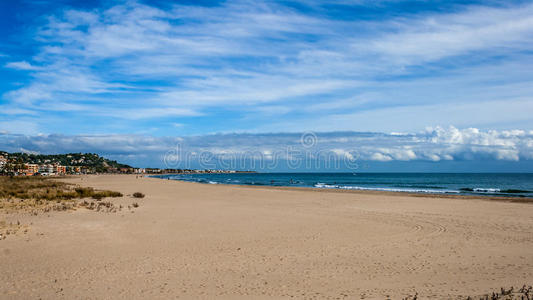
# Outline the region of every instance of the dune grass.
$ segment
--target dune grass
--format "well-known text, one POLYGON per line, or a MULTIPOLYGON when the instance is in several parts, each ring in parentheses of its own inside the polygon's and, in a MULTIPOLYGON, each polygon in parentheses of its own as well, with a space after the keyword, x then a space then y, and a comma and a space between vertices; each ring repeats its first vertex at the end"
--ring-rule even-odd
POLYGON ((88 187, 81 187, 47 178, 39 177, 0 177, 0 209, 16 210, 27 208, 42 208, 46 211, 55 210, 67 210, 76 207, 78 203, 75 199, 91 198, 99 201, 108 197, 120 197, 124 196, 120 192, 105 190, 98 190, 88 187))

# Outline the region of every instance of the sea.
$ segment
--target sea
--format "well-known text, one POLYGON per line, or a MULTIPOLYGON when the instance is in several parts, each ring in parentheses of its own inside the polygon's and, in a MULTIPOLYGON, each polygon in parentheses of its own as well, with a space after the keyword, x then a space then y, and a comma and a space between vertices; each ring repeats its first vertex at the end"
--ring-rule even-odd
POLYGON ((152 176, 159 178, 211 184, 221 184, 267 186, 306 187, 322 189, 365 190, 439 194, 473 195, 515 197, 533 197, 533 173, 201 173, 199 174, 169 174, 152 176))

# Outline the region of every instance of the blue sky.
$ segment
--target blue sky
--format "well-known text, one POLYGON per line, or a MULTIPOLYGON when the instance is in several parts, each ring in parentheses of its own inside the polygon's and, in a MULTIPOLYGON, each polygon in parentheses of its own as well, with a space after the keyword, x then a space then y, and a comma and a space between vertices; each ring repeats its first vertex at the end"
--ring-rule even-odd
MULTIPOLYGON (((292 143, 283 134, 294 133, 295 142, 303 131, 321 132, 317 135, 328 150, 358 151, 368 161, 384 163, 401 162, 490 161, 501 169, 515 169, 518 164, 527 171, 533 152, 533 1, 368 1, 362 0, 316 1, 71 1, 20 0, 0 2, 0 148, 19 151, 64 152, 79 148, 79 141, 89 137, 108 140, 93 151, 122 158, 134 164, 149 164, 140 154, 142 148, 128 144, 131 139, 154 145, 168 145, 168 141, 201 137, 208 141, 218 137, 217 151, 238 151, 227 136, 239 134, 239 146, 263 152, 292 143), (329 135, 344 132, 345 145, 326 143, 329 135), (430 140, 435 134, 469 136, 464 139, 430 140), (372 142, 353 136, 353 132, 373 132, 372 142), (400 133, 418 137, 415 144, 390 133, 400 133), (257 143, 265 133, 271 133, 271 143, 257 143), (414 150, 414 155, 400 156, 399 148, 414 150)), ((160 164, 164 149, 142 152, 152 154, 151 164, 160 164)), ((189 143, 190 150, 213 147, 189 143)))

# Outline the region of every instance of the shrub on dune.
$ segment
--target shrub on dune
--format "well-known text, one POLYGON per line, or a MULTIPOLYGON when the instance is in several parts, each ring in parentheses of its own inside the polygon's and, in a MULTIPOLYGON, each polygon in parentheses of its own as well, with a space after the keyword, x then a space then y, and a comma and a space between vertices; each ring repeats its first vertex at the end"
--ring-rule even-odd
POLYGON ((135 198, 144 198, 145 196, 144 194, 139 192, 134 192, 132 196, 135 198))

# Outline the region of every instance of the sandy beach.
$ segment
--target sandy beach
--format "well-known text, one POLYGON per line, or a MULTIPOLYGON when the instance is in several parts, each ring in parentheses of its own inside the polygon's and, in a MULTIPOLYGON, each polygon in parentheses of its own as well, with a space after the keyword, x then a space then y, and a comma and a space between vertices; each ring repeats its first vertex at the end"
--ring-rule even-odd
POLYGON ((126 206, 138 201, 139 208, 112 213, 99 213, 85 209, 28 216, 7 215, 8 220, 31 224, 27 234, 18 234, 0 242, 0 299, 97 299, 243 298, 387 299, 399 299, 418 293, 419 298, 458 299, 484 294, 501 288, 533 283, 533 204, 489 200, 413 196, 398 194, 318 192, 314 191, 200 184, 150 178, 138 178, 134 175, 95 175, 69 178, 62 181, 121 192, 126 196, 109 201, 126 206), (133 199, 130 195, 136 191, 147 195, 142 199, 133 199))

